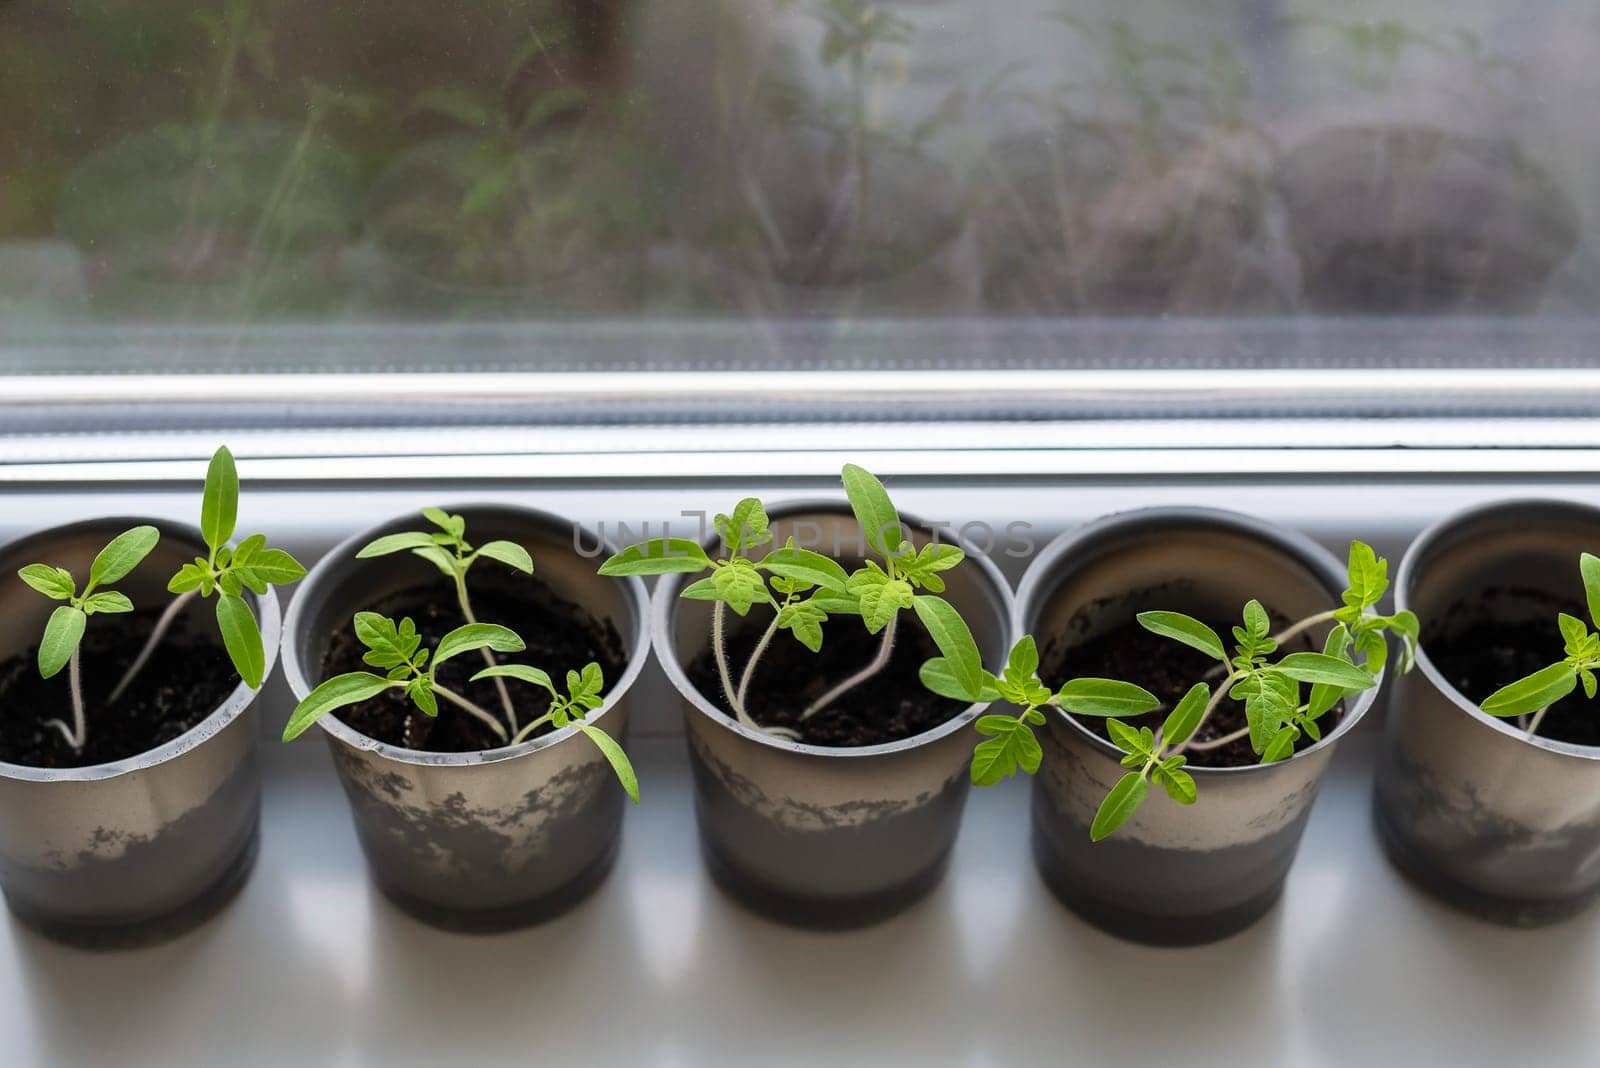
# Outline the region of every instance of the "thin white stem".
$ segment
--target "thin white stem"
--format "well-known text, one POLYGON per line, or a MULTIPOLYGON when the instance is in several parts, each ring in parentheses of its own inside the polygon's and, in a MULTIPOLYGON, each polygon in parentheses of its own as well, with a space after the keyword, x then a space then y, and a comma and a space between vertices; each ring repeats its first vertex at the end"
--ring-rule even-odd
POLYGON ((162 612, 145 644, 106 700, 106 706, 113 706, 147 662, 178 615, 198 591, 191 590, 175 597, 162 612))
POLYGON ((1196 743, 1192 741, 1221 703, 1232 683, 1244 675, 1240 672, 1232 672, 1213 693, 1189 741, 1175 747, 1169 755, 1179 755, 1189 748, 1210 748, 1209 744, 1196 743))
POLYGON ((85 708, 82 694, 80 656, 79 650, 75 648, 69 661, 69 684, 74 716, 74 727, 70 728, 60 719, 53 719, 46 722, 45 726, 58 729, 67 743, 76 752, 81 752, 86 743, 86 723, 85 708))
POLYGON ((826 693, 802 712, 800 719, 803 723, 842 695, 873 676, 887 664, 892 653, 898 615, 891 617, 883 632, 883 638, 877 654, 867 666, 843 681, 826 693))
POLYGON ((778 618, 775 616, 755 647, 746 665, 738 686, 735 703, 738 708, 744 708, 748 692, 758 661, 770 644, 778 629, 778 618))
MULTIPOLYGON (((1307 617, 1288 627, 1271 638, 1275 644, 1281 647, 1284 642, 1319 624, 1330 621, 1335 618, 1335 610, 1330 610, 1307 617)), ((1202 678, 1203 680, 1215 677, 1223 671, 1226 665, 1220 663, 1211 667, 1202 678)))
POLYGON ((1527 733, 1531 736, 1536 735, 1543 720, 1549 710, 1549 706, 1536 713, 1527 728, 1527 733))
POLYGON ((69 661, 69 682, 74 714, 74 748, 81 751, 86 743, 87 730, 85 705, 82 688, 81 671, 81 646, 75 646, 69 661))
MULTIPOLYGON (((516 732, 518 728, 516 713, 507 687, 503 678, 494 676, 493 681, 506 716, 507 723, 512 732, 516 732)), ((478 622, 471 608, 463 572, 457 571, 454 576, 460 609, 468 624, 474 624, 478 622)), ((489 649, 485 648, 480 650, 484 663, 489 667, 496 666, 497 661, 489 649)))
POLYGON ((480 720, 494 731, 504 744, 510 737, 505 727, 491 714, 473 702, 435 683, 432 687, 435 693, 458 706, 480 720))
POLYGON ((1205 751, 1221 748, 1232 743, 1245 738, 1249 736, 1249 728, 1245 727, 1222 737, 1203 742, 1191 741, 1185 744, 1184 750, 1205 751))
POLYGON ((548 713, 528 723, 512 737, 509 744, 516 745, 527 739, 537 728, 552 719, 554 713, 548 713))
POLYGON ((1273 636, 1274 642, 1280 646, 1286 641, 1319 624, 1333 620, 1336 614, 1336 610, 1329 610, 1303 619, 1273 636))
POLYGON ((712 618, 712 643, 714 657, 726 697, 732 706, 739 723, 753 730, 761 729, 746 712, 739 698, 739 691, 733 681, 727 658, 725 639, 725 602, 718 601, 713 605, 712 618))
POLYGON ((713 606, 712 627, 712 642, 714 656, 725 693, 739 723, 749 729, 776 737, 797 741, 801 739, 799 732, 783 727, 770 727, 759 724, 746 711, 744 701, 756 662, 765 650, 777 628, 775 619, 753 651, 739 685, 735 687, 726 654, 724 603, 719 601, 713 606))
POLYGON ((44 724, 45 727, 54 727, 59 731, 63 738, 69 746, 73 747, 75 751, 81 751, 81 747, 77 744, 71 729, 65 722, 59 719, 51 719, 44 724))

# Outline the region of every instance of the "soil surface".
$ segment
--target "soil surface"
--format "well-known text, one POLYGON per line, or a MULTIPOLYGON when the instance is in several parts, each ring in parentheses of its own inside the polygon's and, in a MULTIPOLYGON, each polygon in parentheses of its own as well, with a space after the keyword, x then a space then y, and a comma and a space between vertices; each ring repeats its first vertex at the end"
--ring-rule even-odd
POLYGON ((182 613, 116 704, 107 707, 106 698, 143 647, 159 616, 160 608, 90 618, 80 649, 87 730, 85 750, 75 753, 57 729, 44 724, 57 717, 71 726, 72 714, 68 668, 48 680, 38 677, 36 646, 0 664, 0 761, 46 768, 84 767, 133 757, 179 737, 215 712, 240 681, 218 639, 209 642, 192 634, 212 626, 210 602, 195 601, 182 613))
MULTIPOLYGON (((478 621, 511 627, 528 644, 524 652, 492 655, 499 663, 520 663, 540 667, 564 692, 566 672, 596 661, 604 673, 606 694, 621 677, 627 664, 621 638, 610 621, 597 621, 578 605, 561 598, 539 579, 486 574, 482 579, 469 572, 468 588, 471 605, 478 621)), ((506 743, 478 719, 441 699, 438 718, 426 716, 397 689, 333 714, 367 736, 392 745, 434 752, 472 752, 501 748, 506 743)), ((446 633, 466 623, 448 581, 402 590, 369 608, 398 621, 407 617, 414 620, 424 648, 432 649, 446 633)), ((486 666, 481 654, 472 651, 447 661, 435 676, 440 684, 504 719, 500 698, 493 680, 467 681, 486 666)), ((379 671, 361 661, 366 649, 357 639, 352 622, 332 637, 321 663, 321 678, 354 671, 379 671)), ((550 696, 543 688, 507 678, 506 688, 521 725, 538 718, 549 708, 550 696)), ((552 730, 547 723, 530 738, 552 730)))
MULTIPOLYGON (((880 648, 882 635, 869 635, 857 619, 823 624, 824 638, 821 650, 815 654, 786 632, 776 635, 759 662, 747 696, 747 711, 759 725, 797 730, 806 744, 834 747, 859 747, 899 741, 932 729, 960 714, 968 706, 927 691, 917 675, 923 662, 939 655, 936 645, 915 621, 903 617, 898 623, 895 644, 889 663, 879 672, 802 723, 799 715, 811 702, 871 662, 880 648)), ((753 611, 750 618, 729 628, 728 663, 737 685, 753 649, 771 619, 753 611)), ((724 692, 710 646, 688 666, 688 678, 695 688, 731 717, 735 714, 724 692)))
MULTIPOLYGON (((1196 682, 1205 681, 1216 687, 1221 673, 1206 675, 1219 662, 1196 649, 1145 630, 1134 619, 1124 625, 1070 647, 1061 647, 1060 639, 1051 642, 1042 658, 1041 680, 1055 689, 1074 677, 1112 678, 1141 686, 1164 702, 1158 711, 1122 720, 1132 726, 1159 730, 1169 712, 1196 682)), ((1207 767, 1240 767, 1260 763, 1247 737, 1210 750, 1189 749, 1184 754, 1189 765, 1207 767)), ((1194 741, 1207 742, 1247 727, 1243 703, 1226 698, 1194 734, 1194 741)), ((1346 709, 1341 701, 1317 721, 1325 736, 1339 723, 1346 709)), ((1077 721, 1109 741, 1105 718, 1074 717, 1077 721)), ((1231 625, 1204 619, 1226 641, 1230 640, 1231 625)), ((1304 735, 1296 744, 1297 752, 1316 743, 1304 735)), ((1274 620, 1275 630, 1284 621, 1274 620)))
MULTIPOLYGON (((1480 702, 1502 687, 1564 658, 1564 642, 1557 624, 1557 613, 1565 612, 1589 623, 1587 608, 1577 601, 1567 601, 1533 590, 1492 589, 1475 599, 1456 603, 1445 614, 1445 625, 1430 628, 1421 638, 1428 657, 1444 678, 1471 701, 1480 702)), ((1553 706, 1540 724, 1538 736, 1579 745, 1600 747, 1600 701, 1589 701, 1581 687, 1553 706)), ((1516 725, 1514 717, 1505 722, 1516 725)))

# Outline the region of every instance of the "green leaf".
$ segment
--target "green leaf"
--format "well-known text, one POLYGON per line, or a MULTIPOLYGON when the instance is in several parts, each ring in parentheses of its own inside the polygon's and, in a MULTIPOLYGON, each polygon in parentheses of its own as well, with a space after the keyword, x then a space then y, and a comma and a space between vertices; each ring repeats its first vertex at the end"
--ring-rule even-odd
POLYGON ((86 614, 107 613, 124 613, 133 611, 133 604, 124 594, 114 591, 104 591, 91 594, 80 606, 86 614))
POLYGON ((1388 587, 1387 570, 1387 561, 1378 558, 1370 546, 1356 539, 1350 545, 1348 561, 1348 577, 1349 585, 1342 597, 1344 604, 1358 613, 1378 603, 1388 587))
POLYGON ((438 716, 438 702, 430 684, 430 677, 423 675, 412 677, 406 684, 405 691, 408 698, 426 715, 433 717, 438 716))
POLYGON ((1123 716, 1132 717, 1147 713, 1159 707, 1161 701, 1148 691, 1136 685, 1116 680, 1086 677, 1069 680, 1056 694, 1057 703, 1066 711, 1075 715, 1102 717, 1123 716))
POLYGON ((1003 779, 1014 775, 1019 768, 1029 774, 1036 772, 1042 759, 1042 749, 1032 730, 1019 719, 1002 715, 985 715, 978 719, 974 727, 979 733, 992 736, 975 746, 970 771, 971 781, 978 786, 994 785, 1003 779))
POLYGON ((736 505, 731 516, 719 513, 713 519, 723 543, 729 553, 736 556, 747 548, 765 543, 772 539, 768 517, 759 499, 751 497, 742 499, 736 505))
POLYGON ((1590 635, 1587 626, 1579 619, 1563 612, 1558 614, 1558 627, 1563 637, 1567 652, 1572 655, 1577 647, 1590 635))
POLYGON ((60 672, 69 662, 83 635, 87 620, 86 615, 77 608, 67 605, 60 605, 54 610, 47 622, 37 656, 38 667, 41 677, 48 679, 60 672))
POLYGON ((566 674, 566 686, 571 702, 576 705, 588 710, 598 709, 603 703, 602 694, 604 684, 603 673, 598 663, 590 662, 585 665, 580 673, 569 670, 566 674))
POLYGON ((815 552, 797 547, 792 536, 785 546, 770 553, 758 563, 759 567, 773 574, 810 583, 814 586, 841 594, 845 594, 848 576, 843 567, 831 558, 815 552))
POLYGON ((387 535, 377 538, 361 548, 356 554, 357 559, 375 558, 403 551, 436 546, 431 535, 421 532, 410 531, 387 535))
POLYGON ((513 542, 504 540, 495 540, 482 545, 477 551, 478 556, 485 556, 498 561, 524 574, 531 575, 534 571, 534 564, 530 554, 524 547, 513 542))
POLYGON ((415 657, 421 641, 413 621, 407 616, 397 625, 394 621, 375 612, 358 612, 352 620, 357 637, 369 650, 363 657, 364 662, 373 666, 389 668, 402 666, 415 657))
POLYGON ((684 599, 717 601, 721 599, 716 585, 712 578, 708 577, 696 581, 684 587, 680 592, 679 596, 684 599))
POLYGON ((102 549, 91 564, 86 592, 99 585, 115 582, 126 576, 143 560, 159 541, 159 532, 154 526, 142 525, 121 533, 102 549))
POLYGON ((1361 667, 1374 677, 1383 670, 1388 658, 1388 644, 1382 628, 1360 629, 1354 644, 1354 652, 1362 657, 1361 667))
POLYGON ((449 632, 440 639, 433 657, 434 667, 462 653, 487 647, 497 652, 519 652, 525 648, 525 643, 515 632, 506 627, 495 624, 475 623, 459 627, 449 632))
POLYGON ((1194 804, 1197 799, 1197 787, 1192 775, 1183 769, 1185 758, 1179 754, 1165 760, 1152 768, 1152 774, 1164 788, 1171 799, 1180 804, 1188 805, 1194 804))
POLYGON ((981 656, 968 626, 954 607, 939 597, 924 595, 913 597, 912 606, 923 625, 936 644, 959 683, 972 695, 971 700, 977 700, 981 692, 983 677, 981 656))
POLYGON ((856 597, 864 623, 870 633, 877 634, 900 609, 913 607, 914 591, 908 582, 892 578, 873 562, 869 561, 865 566, 851 575, 847 584, 848 591, 856 597))
POLYGON ((869 545, 887 559, 892 558, 905 536, 898 515, 882 483, 865 469, 853 464, 846 464, 842 470, 842 480, 852 511, 861 527, 869 545))
POLYGON ((1591 619, 1600 629, 1600 558, 1586 552, 1580 555, 1580 572, 1585 590, 1591 619))
POLYGON ((1261 763, 1272 763, 1286 759, 1292 755, 1300 734, 1299 730, 1292 726, 1285 725, 1280 727, 1267 743, 1261 757, 1261 763))
POLYGON ((1262 604, 1258 600, 1252 599, 1244 605, 1243 616, 1247 634, 1254 638, 1263 638, 1269 634, 1271 625, 1270 618, 1262 604))
POLYGON ((265 534, 256 534, 248 537, 239 542, 235 547, 232 554, 232 564, 237 567, 248 564, 266 545, 265 534))
POLYGON ((1552 665, 1508 685, 1493 693, 1480 704, 1481 710, 1490 716, 1505 717, 1527 714, 1543 710, 1571 693, 1578 685, 1576 670, 1566 662, 1552 665))
POLYGON ((433 564, 445 577, 453 579, 459 571, 464 568, 464 562, 448 550, 437 544, 426 545, 409 550, 415 555, 433 564))
POLYGON ((575 724, 600 750, 609 762, 625 791, 635 804, 639 803, 640 795, 637 777, 623 748, 602 729, 590 724, 579 722, 575 724))
POLYGON ((201 532, 208 546, 213 552, 227 543, 235 530, 239 490, 239 483, 233 456, 225 445, 217 449, 209 464, 204 486, 201 513, 201 532))
POLYGON ((443 543, 448 544, 463 543, 466 526, 464 517, 450 514, 439 508, 430 506, 422 508, 421 515, 436 526, 447 536, 443 543))
POLYGON ((1347 690, 1364 690, 1376 684, 1376 679, 1365 670, 1342 658, 1314 652, 1289 653, 1272 667, 1287 677, 1303 682, 1328 684, 1342 687, 1347 690))
POLYGON ((512 678, 546 689, 554 696, 559 696, 556 687, 548 674, 539 668, 518 664, 505 664, 488 667, 473 675, 470 681, 475 682, 496 677, 512 678))
POLYGON ((272 585, 281 585, 304 578, 307 570, 289 553, 280 549, 265 549, 249 557, 246 563, 241 564, 236 554, 234 564, 242 577, 248 576, 247 581, 251 580, 272 585))
POLYGON ((1181 613, 1162 611, 1139 612, 1137 619, 1140 625, 1150 632, 1178 641, 1226 663, 1226 653, 1221 639, 1212 628, 1197 620, 1181 613))
POLYGON ((283 733, 283 742, 291 741, 300 735, 322 716, 333 710, 367 700, 397 684, 367 672, 354 672, 336 676, 318 685, 294 710, 283 733))
POLYGON ((1160 729, 1164 746, 1178 746, 1188 741, 1199 727, 1212 693, 1206 683, 1195 683, 1169 714, 1160 729))
POLYGON ((671 573, 690 573, 704 570, 711 565, 710 559, 698 543, 688 539, 676 538, 655 538, 629 547, 605 561, 599 568, 599 574, 609 576, 652 575, 671 573))
MULTIPOLYGON (((1323 683, 1313 685, 1308 701, 1308 717, 1314 719, 1323 715, 1341 699, 1345 692, 1344 687, 1323 683)), ((1343 659, 1347 656, 1350 645, 1350 633, 1345 623, 1339 623, 1330 631, 1325 641, 1324 654, 1343 659)))
POLYGON ((808 598, 808 603, 822 610, 831 616, 840 615, 861 615, 859 600, 850 593, 836 593, 825 590, 820 590, 808 598))
POLYGON ((1152 753, 1152 747, 1146 742, 1143 732, 1115 719, 1108 719, 1106 725, 1111 741, 1124 752, 1142 757, 1149 757, 1152 753))
POLYGON ((216 602, 216 618, 226 651, 243 681, 254 690, 261 686, 265 665, 264 649, 256 620, 250 608, 242 598, 233 594, 223 594, 216 602))
POLYGON ((1402 642, 1399 670, 1401 674, 1408 673, 1414 665, 1416 652, 1420 638, 1420 621, 1413 611, 1405 610, 1396 613, 1385 621, 1388 628, 1401 638, 1402 642))
POLYGON ((18 575, 22 581, 35 590, 55 600, 68 600, 76 594, 76 584, 70 572, 64 569, 41 564, 30 564, 19 570, 18 575))
POLYGON ((1039 658, 1036 642, 1032 635, 1025 635, 1014 644, 1008 655, 1005 673, 1013 682, 1020 683, 1034 679, 1039 665, 1039 658))
POLYGON ((919 670, 919 678, 926 689, 938 695, 968 704, 994 700, 999 696, 990 682, 981 686, 976 696, 967 689, 956 669, 946 658, 938 657, 924 661, 919 670))
POLYGON ((750 561, 742 557, 736 557, 726 563, 714 569, 709 580, 718 600, 722 601, 743 617, 756 602, 771 603, 772 599, 763 576, 750 561))
POLYGON ((779 628, 789 630, 802 644, 813 652, 819 652, 824 638, 821 624, 827 620, 827 613, 808 602, 800 602, 782 607, 777 615, 777 624, 779 628))
POLYGON ((914 554, 908 544, 902 547, 904 551, 897 558, 898 567, 903 575, 916 586, 937 593, 944 591, 944 580, 936 573, 948 570, 958 565, 965 557, 964 551, 954 545, 930 543, 914 554))
POLYGON ((1104 799, 1093 820, 1090 833, 1092 841, 1099 842, 1120 828, 1149 795, 1149 781, 1139 772, 1130 772, 1123 776, 1104 799))
POLYGON ((1253 751, 1259 754, 1263 752, 1280 724, 1298 708, 1298 682, 1274 670, 1265 670, 1240 680, 1229 693, 1232 697, 1244 699, 1247 723, 1253 751))
POLYGON ((1009 702, 1024 708, 1036 707, 1048 703, 1054 695, 1037 677, 1038 659, 1037 647, 1032 635, 1024 635, 1011 649, 1001 676, 998 680, 986 672, 982 673, 986 684, 996 688, 1000 696, 1009 702))

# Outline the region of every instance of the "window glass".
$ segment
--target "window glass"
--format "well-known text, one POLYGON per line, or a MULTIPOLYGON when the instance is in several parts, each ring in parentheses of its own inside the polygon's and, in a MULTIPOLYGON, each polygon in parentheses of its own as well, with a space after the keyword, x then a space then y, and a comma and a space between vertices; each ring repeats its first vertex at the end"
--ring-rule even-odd
POLYGON ((1261 0, 458 0, 449 4, 321 0, 0 0, 0 371, 940 367, 1570 366, 1591 361, 1600 265, 1591 226, 1600 211, 1600 148, 1592 112, 1600 91, 1600 3, 1473 2, 1261 0))

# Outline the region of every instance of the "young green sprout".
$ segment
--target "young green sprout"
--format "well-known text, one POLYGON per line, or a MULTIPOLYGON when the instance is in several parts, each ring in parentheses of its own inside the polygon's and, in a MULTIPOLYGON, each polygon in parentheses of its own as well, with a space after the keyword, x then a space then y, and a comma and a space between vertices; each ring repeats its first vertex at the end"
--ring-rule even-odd
MULTIPOLYGON (((1574 691, 1581 681, 1586 696, 1592 700, 1597 694, 1596 670, 1600 670, 1600 634, 1592 632, 1584 621, 1565 613, 1558 613, 1558 625, 1564 641, 1565 659, 1497 690, 1483 701, 1479 707, 1487 714, 1502 718, 1517 717, 1521 728, 1531 736, 1536 735, 1550 707, 1574 691)), ((1584 552, 1580 558, 1580 570, 1591 620, 1600 626, 1600 558, 1584 552)))
POLYGON ((739 722, 748 728, 797 739, 797 731, 755 723, 745 703, 758 663, 779 630, 786 630, 812 652, 821 650, 824 623, 832 616, 858 616, 870 634, 882 636, 873 660, 810 703, 799 716, 805 722, 881 671, 891 660, 901 612, 911 609, 943 654, 923 665, 923 683, 938 694, 971 702, 979 699, 982 683, 981 657, 967 625, 953 606, 936 595, 945 589, 940 573, 958 565, 965 555, 954 545, 929 544, 917 551, 907 539, 898 514, 881 482, 861 467, 846 464, 841 475, 850 505, 870 549, 882 560, 869 559, 851 574, 829 557, 796 545, 794 539, 755 560, 747 552, 773 540, 766 511, 757 498, 741 499, 731 514, 714 517, 725 555, 714 560, 693 540, 663 537, 632 545, 603 563, 599 574, 612 576, 710 572, 680 591, 683 598, 712 601, 711 647, 724 693, 739 722), (757 602, 770 608, 774 615, 736 678, 727 659, 726 610, 744 617, 757 602))
POLYGON ((80 645, 90 615, 105 613, 126 613, 132 611, 133 605, 123 593, 98 588, 121 580, 144 559, 159 541, 159 532, 154 526, 138 526, 118 535, 97 554, 91 564, 87 581, 80 593, 74 578, 67 569, 34 563, 21 568, 17 575, 28 585, 53 600, 66 602, 55 609, 48 619, 38 651, 38 668, 42 678, 52 678, 67 666, 73 719, 71 727, 59 719, 48 720, 46 726, 56 728, 74 752, 81 752, 87 741, 86 713, 82 687, 80 645))
POLYGON ((233 454, 224 446, 217 449, 209 464, 203 491, 200 526, 209 554, 183 565, 169 581, 168 591, 177 595, 164 610, 146 642, 111 693, 108 703, 114 703, 134 680, 182 610, 197 595, 205 599, 217 595, 215 612, 218 628, 230 660, 243 681, 254 690, 261 686, 265 667, 263 643, 254 613, 242 596, 243 589, 263 596, 270 586, 296 581, 307 572, 287 551, 267 547, 265 535, 255 534, 230 547, 237 520, 239 482, 233 454))
POLYGON ((365 701, 389 690, 402 690, 415 707, 429 717, 438 716, 441 698, 486 725, 505 746, 519 744, 547 721, 558 729, 572 724, 590 738, 610 763, 625 790, 636 803, 639 798, 637 779, 624 751, 605 732, 583 721, 587 712, 602 706, 603 675, 598 664, 590 662, 579 672, 567 672, 567 696, 559 695, 545 671, 522 665, 495 665, 473 676, 472 682, 491 677, 510 677, 548 688, 553 699, 548 711, 516 732, 480 705, 441 684, 436 677, 438 667, 457 656, 479 650, 511 653, 525 650, 525 643, 513 630, 496 624, 470 623, 446 633, 432 651, 421 648, 421 638, 411 618, 404 618, 398 623, 376 612, 359 612, 354 618, 355 633, 367 650, 362 661, 386 673, 352 672, 335 676, 318 685, 295 709, 282 735, 285 743, 298 737, 323 716, 335 710, 365 701))
MULTIPOLYGON (((453 584, 459 608, 468 624, 478 623, 471 605, 466 580, 469 570, 480 557, 495 560, 525 575, 533 575, 535 564, 524 546, 506 540, 493 540, 475 549, 465 538, 466 523, 463 516, 449 514, 438 508, 429 507, 422 510, 423 516, 438 529, 432 532, 408 531, 379 537, 356 552, 359 560, 408 551, 433 564, 453 584)), ((514 706, 503 680, 496 676, 494 683, 506 720, 513 732, 519 729, 514 706)), ((487 667, 494 667, 497 661, 486 647, 480 652, 487 667)))
POLYGON ((1111 742, 1124 754, 1121 763, 1128 771, 1103 801, 1092 823, 1091 837, 1098 842, 1118 829, 1146 799, 1154 782, 1179 804, 1194 804, 1198 794, 1195 781, 1185 769, 1186 752, 1215 749, 1246 739, 1262 765, 1289 758, 1302 737, 1321 740, 1320 719, 1345 697, 1371 688, 1388 657, 1386 631, 1402 639, 1401 673, 1412 667, 1419 626, 1412 612, 1383 616, 1373 610, 1387 588, 1387 562, 1358 540, 1351 545, 1343 606, 1311 615, 1273 634, 1267 610, 1255 599, 1244 605, 1243 626, 1234 626, 1232 654, 1211 626, 1181 613, 1158 611, 1139 613, 1138 621, 1146 630, 1204 652, 1219 663, 1193 685, 1169 712, 1159 730, 1132 727, 1120 719, 1158 711, 1162 702, 1141 687, 1114 679, 1074 678, 1052 694, 1037 678, 1038 655, 1031 635, 1019 641, 1001 678, 985 674, 986 692, 1023 708, 1022 714, 981 716, 976 728, 989 738, 976 747, 971 772, 975 784, 991 785, 1021 769, 1031 774, 1038 768, 1042 753, 1031 728, 1045 724, 1044 707, 1053 705, 1072 715, 1105 718, 1111 742), (1195 736, 1226 697, 1244 701, 1246 727, 1217 738, 1196 742, 1195 736), (1311 628, 1333 622, 1322 652, 1294 652, 1274 658, 1283 644, 1311 628), (1221 678, 1214 691, 1207 679, 1221 678))

